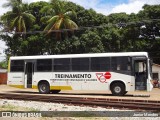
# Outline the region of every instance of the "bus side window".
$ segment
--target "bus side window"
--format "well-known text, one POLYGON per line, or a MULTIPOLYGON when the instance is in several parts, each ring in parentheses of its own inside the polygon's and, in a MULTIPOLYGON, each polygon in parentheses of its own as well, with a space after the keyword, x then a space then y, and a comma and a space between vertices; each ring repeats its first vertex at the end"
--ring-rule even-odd
POLYGON ((72 58, 72 71, 89 71, 89 58, 72 58))
POLYGON ((55 72, 58 71, 64 71, 62 72, 68 71, 66 72, 70 71, 70 58, 62 58, 58 59, 54 59, 54 62, 53 67, 55 72))
POLYGON ((48 71, 52 71, 52 59, 38 59, 37 62, 37 71, 42 72, 42 71, 45 72, 45 71, 48 72, 48 71))
POLYGON ((128 63, 128 57, 127 56, 125 57, 112 57, 111 60, 111 70, 116 71, 130 71, 131 69, 131 65, 129 61, 128 63))
POLYGON ((110 71, 110 57, 95 57, 91 58, 91 70, 94 71, 110 71))
POLYGON ((11 72, 24 72, 24 60, 11 60, 11 72))

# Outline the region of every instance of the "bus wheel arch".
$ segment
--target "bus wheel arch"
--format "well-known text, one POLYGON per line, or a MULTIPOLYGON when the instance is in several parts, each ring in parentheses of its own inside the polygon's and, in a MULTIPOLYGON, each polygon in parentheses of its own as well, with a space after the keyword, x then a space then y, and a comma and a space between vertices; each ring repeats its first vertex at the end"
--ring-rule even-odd
POLYGON ((117 81, 113 81, 110 85, 110 89, 113 95, 116 96, 122 96, 126 94, 127 93, 126 88, 126 87, 125 83, 119 80, 115 80, 117 81))
POLYGON ((47 94, 50 93, 50 85, 48 81, 46 80, 40 80, 38 83, 38 87, 39 93, 43 94, 47 94))

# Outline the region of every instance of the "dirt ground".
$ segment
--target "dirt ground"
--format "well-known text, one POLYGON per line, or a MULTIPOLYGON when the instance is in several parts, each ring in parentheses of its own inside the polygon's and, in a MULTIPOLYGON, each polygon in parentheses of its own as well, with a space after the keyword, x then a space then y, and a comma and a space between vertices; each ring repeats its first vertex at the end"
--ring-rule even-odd
MULTIPOLYGON (((160 101, 160 89, 158 88, 152 88, 154 89, 150 92, 142 91, 129 92, 124 96, 112 96, 111 92, 109 91, 79 91, 75 90, 67 91, 62 91, 58 94, 42 94, 41 95, 52 96, 61 96, 76 97, 80 97, 78 96, 85 97, 98 98, 102 98, 119 99, 127 99, 144 100, 149 100, 160 101)), ((27 94, 40 95, 38 92, 38 90, 36 89, 24 89, 16 88, 5 85, 0 85, 0 93, 13 94, 27 94)))

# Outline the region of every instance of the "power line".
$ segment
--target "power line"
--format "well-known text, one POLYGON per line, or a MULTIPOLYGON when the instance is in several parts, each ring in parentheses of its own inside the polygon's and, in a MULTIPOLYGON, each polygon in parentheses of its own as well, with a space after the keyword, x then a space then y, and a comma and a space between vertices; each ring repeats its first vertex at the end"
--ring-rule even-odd
POLYGON ((55 30, 41 31, 34 31, 20 32, 14 32, 4 31, 0 31, 0 33, 4 33, 19 34, 33 34, 40 33, 55 32, 60 32, 73 31, 84 30, 89 29, 87 30, 97 28, 102 28, 107 27, 113 25, 111 26, 116 26, 120 28, 121 28, 131 25, 144 25, 146 21, 147 22, 152 22, 159 21, 160 23, 160 19, 147 19, 149 20, 144 20, 132 22, 127 22, 129 23, 122 22, 115 24, 109 23, 105 25, 93 26, 88 26, 84 27, 82 26, 78 28, 70 29, 65 29, 55 30))

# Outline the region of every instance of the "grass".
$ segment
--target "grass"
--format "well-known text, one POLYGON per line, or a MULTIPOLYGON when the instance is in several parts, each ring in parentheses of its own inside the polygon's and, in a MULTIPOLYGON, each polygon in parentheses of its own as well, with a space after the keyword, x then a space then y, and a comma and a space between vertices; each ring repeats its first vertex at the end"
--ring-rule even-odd
POLYGON ((25 107, 15 106, 10 104, 6 104, 4 105, 0 105, 0 111, 35 111, 33 112, 40 111, 38 109, 25 107))
MULTIPOLYGON (((104 117, 98 118, 100 117, 91 117, 93 116, 97 116, 94 114, 86 111, 82 112, 77 113, 79 112, 70 112, 70 116, 72 117, 64 117, 67 116, 68 112, 64 112, 64 111, 61 113, 60 114, 61 117, 57 117, 57 115, 55 114, 50 115, 53 117, 49 117, 35 118, 37 119, 33 118, 36 120, 85 120, 83 119, 88 120, 108 120, 108 118, 104 117), (83 116, 85 117, 80 117, 83 116)), ((26 112, 30 111, 37 112, 40 110, 33 108, 23 107, 19 106, 15 106, 11 104, 3 104, 5 105, 0 105, 0 111, 28 111, 26 112)), ((25 119, 23 118, 21 118, 21 120, 25 119)), ((31 119, 33 119, 32 117, 31 119)), ((18 118, 17 120, 19 120, 18 118)))

